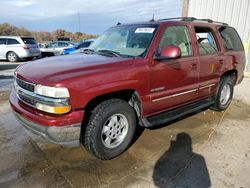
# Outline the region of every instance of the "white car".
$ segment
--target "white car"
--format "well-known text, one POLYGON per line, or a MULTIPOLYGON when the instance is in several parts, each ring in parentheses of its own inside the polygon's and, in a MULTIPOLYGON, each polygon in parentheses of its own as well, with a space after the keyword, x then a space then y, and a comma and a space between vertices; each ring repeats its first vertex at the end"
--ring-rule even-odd
POLYGON ((65 41, 53 41, 55 42, 48 43, 45 48, 40 48, 42 57, 46 57, 58 55, 62 55, 65 48, 69 48, 74 46, 75 44, 73 42, 65 41))
POLYGON ((4 60, 8 60, 10 62, 16 62, 20 59, 25 59, 29 60, 34 58, 35 57, 39 57, 41 53, 39 48, 35 39, 31 37, 11 36, 0 36, 0 59, 4 60))

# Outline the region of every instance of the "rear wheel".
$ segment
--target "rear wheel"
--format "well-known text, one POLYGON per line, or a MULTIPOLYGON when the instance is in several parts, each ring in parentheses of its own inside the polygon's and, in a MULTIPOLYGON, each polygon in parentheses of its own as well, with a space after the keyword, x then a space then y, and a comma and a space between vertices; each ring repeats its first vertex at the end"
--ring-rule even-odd
POLYGON ((222 111, 226 109, 227 109, 230 104, 232 100, 234 89, 234 79, 233 77, 227 76, 228 77, 223 77, 220 82, 217 93, 214 100, 215 102, 216 103, 212 106, 212 110, 213 109, 217 111, 222 111))
POLYGON ((92 112, 90 116, 90 119, 86 128, 85 134, 83 140, 84 138, 84 145, 88 151, 98 158, 104 160, 112 159, 120 154, 126 150, 131 143, 133 139, 135 131, 136 125, 136 116, 133 108, 125 101, 118 99, 110 99, 99 104, 92 112))
POLYGON ((7 56, 7 60, 10 62, 17 62, 18 61, 18 57, 16 53, 11 51, 12 52, 8 52, 7 56))

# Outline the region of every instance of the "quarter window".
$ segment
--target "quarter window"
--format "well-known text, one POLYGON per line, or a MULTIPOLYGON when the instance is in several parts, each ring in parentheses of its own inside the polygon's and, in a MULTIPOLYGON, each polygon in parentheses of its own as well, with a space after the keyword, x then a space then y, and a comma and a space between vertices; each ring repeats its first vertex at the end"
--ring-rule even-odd
POLYGON ((224 45, 227 50, 242 51, 243 51, 243 46, 241 40, 239 36, 234 28, 228 27, 223 26, 223 27, 220 28, 219 31, 224 43, 224 45))
POLYGON ((210 29, 209 28, 197 27, 195 28, 196 36, 198 43, 199 51, 201 55, 205 55, 214 54, 218 52, 218 48, 216 44, 215 39, 210 29))
POLYGON ((15 39, 8 39, 8 45, 19 44, 21 44, 15 39))
POLYGON ((167 46, 173 45, 179 47, 181 51, 181 56, 184 57, 188 56, 192 56, 192 47, 190 38, 187 27, 185 26, 171 26, 166 29, 160 42, 158 50, 161 51, 162 47, 167 46))

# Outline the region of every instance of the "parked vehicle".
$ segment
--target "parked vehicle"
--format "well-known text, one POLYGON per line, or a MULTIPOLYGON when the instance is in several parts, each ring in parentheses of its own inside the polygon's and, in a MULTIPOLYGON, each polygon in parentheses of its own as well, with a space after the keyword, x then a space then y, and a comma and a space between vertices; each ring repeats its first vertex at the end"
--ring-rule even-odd
POLYGON ((48 57, 52 56, 61 55, 63 54, 63 50, 66 48, 74 47, 75 43, 67 41, 53 41, 55 42, 48 43, 45 48, 40 48, 42 57, 48 57))
POLYGON ((40 51, 38 47, 37 43, 35 39, 31 37, 27 37, 23 36, 24 37, 18 36, 0 36, 0 59, 4 60, 8 60, 10 62, 16 62, 20 60, 21 59, 25 59, 29 60, 34 58, 35 57, 39 57, 40 55, 40 51))
POLYGON ((86 40, 70 48, 67 48, 63 50, 63 54, 65 55, 68 54, 81 53, 79 52, 83 51, 89 47, 94 41, 95 40, 86 40))
POLYGON ((126 150, 131 145, 138 125, 147 128, 165 124, 183 116, 204 109, 209 108, 219 111, 227 109, 232 99, 235 85, 242 82, 245 63, 245 56, 241 40, 234 28, 222 23, 204 19, 186 18, 160 20, 131 24, 118 25, 109 29, 96 40, 86 52, 86 54, 79 54, 43 59, 20 66, 15 73, 15 87, 10 96, 10 102, 18 120, 25 127, 54 143, 65 145, 75 145, 82 143, 88 151, 98 158, 104 160, 112 159, 126 150))

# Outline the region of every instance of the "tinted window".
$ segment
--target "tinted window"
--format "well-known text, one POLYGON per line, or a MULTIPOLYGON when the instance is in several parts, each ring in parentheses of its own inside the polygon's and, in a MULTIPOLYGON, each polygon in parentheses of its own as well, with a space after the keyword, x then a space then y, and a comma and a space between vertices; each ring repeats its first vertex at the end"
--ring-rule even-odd
POLYGON ((2 38, 0 38, 0 46, 2 44, 6 44, 6 39, 2 38))
POLYGON ((34 38, 26 38, 22 37, 23 42, 26 44, 36 44, 36 42, 34 38))
POLYGON ((84 42, 80 44, 79 43, 79 48, 83 48, 88 47, 90 46, 91 42, 84 42))
POLYGON ((183 57, 192 55, 192 47, 190 38, 187 27, 185 26, 170 26, 172 27, 168 27, 164 33, 159 45, 159 49, 158 47, 159 52, 161 51, 162 47, 167 46, 173 45, 179 47, 181 51, 181 56, 183 57))
POLYGON ((196 29, 195 27, 196 37, 198 42, 199 50, 200 54, 203 55, 214 54, 218 52, 218 48, 216 44, 215 38, 214 38, 213 34, 209 28, 205 28, 197 27, 196 29))
POLYGON ((66 47, 70 44, 63 42, 58 42, 58 46, 61 47, 66 47))
POLYGON ((221 27, 219 30, 220 33, 224 43, 225 48, 228 50, 243 51, 243 48, 241 40, 238 34, 235 29, 234 29, 230 27, 221 27))
POLYGON ((21 44, 15 39, 7 39, 7 41, 8 45, 19 44, 21 44))

